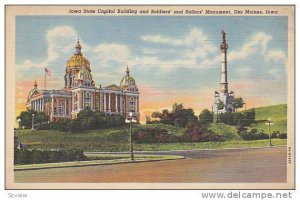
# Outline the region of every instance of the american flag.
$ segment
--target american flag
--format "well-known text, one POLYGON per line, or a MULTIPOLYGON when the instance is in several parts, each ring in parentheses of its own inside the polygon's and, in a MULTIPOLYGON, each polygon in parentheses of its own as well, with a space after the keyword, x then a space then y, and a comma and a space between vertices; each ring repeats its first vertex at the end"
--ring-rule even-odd
POLYGON ((45 71, 46 75, 51 76, 51 71, 49 69, 45 68, 45 71))

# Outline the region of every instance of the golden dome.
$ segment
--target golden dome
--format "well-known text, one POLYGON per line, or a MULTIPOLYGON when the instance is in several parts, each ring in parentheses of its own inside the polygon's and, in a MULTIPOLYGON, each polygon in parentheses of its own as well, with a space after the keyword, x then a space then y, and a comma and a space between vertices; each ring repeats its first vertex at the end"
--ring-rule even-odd
POLYGON ((79 38, 75 47, 75 51, 76 50, 74 55, 70 58, 68 60, 66 64, 66 67, 69 68, 80 67, 85 66, 90 72, 90 64, 89 60, 82 55, 81 50, 81 46, 79 40, 79 38))
POLYGON ((77 75, 77 79, 86 80, 92 80, 92 76, 89 70, 88 71, 84 65, 80 71, 79 71, 77 75))
POLYGON ((121 80, 120 83, 120 87, 122 87, 130 85, 135 85, 135 81, 134 78, 129 75, 129 69, 127 65, 126 74, 121 80))
POLYGON ((74 55, 70 58, 68 60, 66 64, 66 67, 69 68, 79 67, 86 66, 86 67, 90 72, 90 63, 88 59, 86 58, 81 54, 76 54, 74 55))

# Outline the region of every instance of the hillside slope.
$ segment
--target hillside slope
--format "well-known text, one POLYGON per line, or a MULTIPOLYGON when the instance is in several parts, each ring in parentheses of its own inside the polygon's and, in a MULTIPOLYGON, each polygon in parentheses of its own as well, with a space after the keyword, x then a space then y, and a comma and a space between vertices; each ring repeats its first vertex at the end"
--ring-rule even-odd
POLYGON ((253 128, 263 131, 267 133, 269 132, 269 128, 265 121, 269 119, 269 118, 273 121, 273 125, 271 125, 271 132, 275 131, 286 132, 287 132, 287 104, 280 104, 278 105, 268 106, 255 108, 256 118, 257 123, 251 125, 250 127, 253 128))

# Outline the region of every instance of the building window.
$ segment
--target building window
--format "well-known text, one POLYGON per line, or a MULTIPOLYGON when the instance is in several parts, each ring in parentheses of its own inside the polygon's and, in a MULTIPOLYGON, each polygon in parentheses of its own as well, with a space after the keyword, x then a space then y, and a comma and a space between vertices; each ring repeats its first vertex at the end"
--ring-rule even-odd
POLYGON ((70 101, 66 100, 66 115, 69 115, 69 102, 70 101))
POLYGON ((130 97, 129 104, 129 112, 135 112, 135 104, 136 106, 135 98, 134 97, 130 97))
POLYGON ((96 97, 95 95, 96 106, 95 104, 95 109, 97 110, 101 109, 99 107, 100 100, 99 97, 99 93, 95 93, 96 97))
POLYGON ((57 107, 55 105, 54 110, 54 115, 57 115, 57 107))
POLYGON ((75 93, 74 98, 74 111, 77 111, 78 109, 78 95, 79 94, 75 93))
POLYGON ((122 112, 125 113, 125 100, 126 99, 122 98, 122 103, 121 101, 122 105, 122 112))
POLYGON ((86 91, 84 91, 84 109, 90 109, 88 108, 92 109, 92 99, 93 97, 91 93, 86 91))
POLYGON ((64 109, 62 104, 60 107, 59 105, 59 115, 63 115, 64 109))

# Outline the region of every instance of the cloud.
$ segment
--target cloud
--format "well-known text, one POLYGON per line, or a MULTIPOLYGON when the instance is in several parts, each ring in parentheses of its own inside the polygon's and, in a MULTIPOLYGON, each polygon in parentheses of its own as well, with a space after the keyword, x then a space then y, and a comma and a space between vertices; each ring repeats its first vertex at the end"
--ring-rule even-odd
POLYGON ((264 54, 267 48, 267 46, 270 40, 272 40, 272 36, 262 32, 258 32, 248 41, 239 49, 238 50, 234 50, 228 53, 228 61, 240 60, 250 56, 256 53, 263 54, 264 54))
POLYGON ((46 35, 47 43, 48 41, 48 48, 47 53, 48 51, 48 55, 47 62, 55 60, 58 56, 62 54, 69 53, 74 47, 74 38, 78 37, 78 35, 76 31, 71 27, 67 26, 60 26, 48 31, 46 35))
POLYGON ((140 51, 144 54, 148 55, 163 54, 177 54, 179 53, 177 49, 164 49, 148 48, 144 48, 140 51))
POLYGON ((106 67, 105 66, 109 65, 109 62, 116 62, 122 64, 124 67, 127 64, 129 59, 130 59, 131 55, 130 49, 125 45, 119 44, 100 44, 96 46, 92 52, 92 58, 95 58, 92 60, 96 63, 100 63, 102 66, 106 67))
POLYGON ((71 27, 65 26, 54 27, 56 28, 49 30, 46 34, 46 39, 48 48, 47 49, 47 57, 44 61, 36 63, 31 60, 26 60, 22 63, 16 65, 16 69, 19 70, 23 71, 24 70, 28 70, 41 69, 49 66, 51 62, 53 62, 59 58, 71 52, 74 47, 74 38, 77 38, 78 36, 77 32, 71 27))
POLYGON ((179 45, 183 45, 182 41, 180 40, 169 37, 158 35, 145 35, 147 36, 142 36, 141 39, 147 42, 149 42, 161 44, 166 44, 178 46, 179 45))
POLYGON ((284 52, 281 50, 270 50, 270 52, 269 50, 265 56, 265 61, 269 62, 278 63, 285 63, 286 61, 286 56, 285 52, 284 52))
POLYGON ((199 28, 194 28, 190 30, 190 31, 184 38, 180 39, 159 35, 145 35, 140 38, 144 41, 153 43, 170 45, 177 46, 183 46, 198 47, 202 47, 201 51, 208 53, 216 51, 216 47, 211 43, 207 35, 199 28))
POLYGON ((208 68, 216 64, 216 60, 217 58, 213 55, 217 54, 217 47, 212 43, 210 38, 199 28, 193 28, 184 37, 180 39, 178 38, 159 35, 150 35, 142 36, 141 40, 152 43, 157 44, 162 44, 167 46, 167 48, 161 48, 161 45, 158 49, 152 48, 145 48, 141 50, 144 55, 145 56, 138 60, 144 60, 140 65, 153 65, 153 67, 158 68, 165 72, 178 68, 208 68), (170 49, 168 46, 179 46, 175 49, 170 49))
MULTIPOLYGON (((157 35, 149 35, 143 36, 140 38, 144 41, 145 41, 158 44, 162 44, 174 46, 181 46, 180 50, 185 57, 192 59, 196 59, 197 57, 204 58, 208 55, 216 52, 217 48, 216 47, 210 40, 208 36, 199 28, 193 28, 187 34, 184 38, 180 39, 165 36, 157 35)), ((153 53, 153 48, 152 51, 153 53)))

